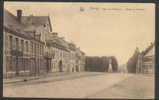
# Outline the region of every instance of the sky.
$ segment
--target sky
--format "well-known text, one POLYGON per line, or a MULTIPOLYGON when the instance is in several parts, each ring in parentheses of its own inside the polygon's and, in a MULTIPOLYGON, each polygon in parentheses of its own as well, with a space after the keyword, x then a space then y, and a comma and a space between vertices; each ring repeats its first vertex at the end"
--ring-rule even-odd
POLYGON ((138 3, 66 3, 62 3, 32 2, 5 2, 4 5, 5 8, 15 15, 17 9, 23 9, 23 15, 27 16, 31 15, 36 16, 50 16, 51 21, 53 29, 53 32, 58 32, 60 36, 65 37, 66 40, 74 42, 82 51, 84 51, 87 56, 115 56, 117 59, 119 64, 125 64, 128 60, 133 54, 137 46, 141 51, 148 47, 152 41, 153 43, 155 39, 155 5, 151 3, 144 3, 146 4, 138 3))

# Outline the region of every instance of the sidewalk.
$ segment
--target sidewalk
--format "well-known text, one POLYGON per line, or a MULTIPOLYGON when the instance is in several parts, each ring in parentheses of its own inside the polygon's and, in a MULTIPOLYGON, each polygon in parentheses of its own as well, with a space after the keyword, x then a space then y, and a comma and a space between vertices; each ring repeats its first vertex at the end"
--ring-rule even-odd
POLYGON ((41 98, 85 98, 87 97, 95 94, 106 88, 108 88, 115 84, 119 83, 119 82, 128 78, 129 78, 129 75, 117 73, 110 73, 92 72, 76 72, 65 76, 60 76, 44 79, 34 82, 33 81, 17 84, 12 85, 4 86, 3 91, 3 96, 6 97, 22 97, 41 98))
POLYGON ((7 84, 14 84, 14 83, 18 85, 20 85, 16 83, 25 84, 25 83, 30 84, 28 83, 32 84, 36 83, 35 84, 37 83, 39 84, 41 83, 48 82, 52 81, 52 82, 56 81, 60 81, 65 80, 74 79, 82 77, 91 76, 106 74, 107 73, 95 72, 51 72, 53 73, 49 73, 45 75, 40 76, 26 77, 22 77, 11 79, 3 79, 3 83, 6 85, 7 84))
POLYGON ((8 84, 12 83, 23 82, 28 81, 41 79, 47 77, 56 76, 60 76, 65 75, 70 73, 66 72, 51 72, 53 73, 49 73, 38 76, 37 75, 35 76, 26 76, 11 78, 7 78, 5 79, 4 77, 3 82, 4 84, 8 84))

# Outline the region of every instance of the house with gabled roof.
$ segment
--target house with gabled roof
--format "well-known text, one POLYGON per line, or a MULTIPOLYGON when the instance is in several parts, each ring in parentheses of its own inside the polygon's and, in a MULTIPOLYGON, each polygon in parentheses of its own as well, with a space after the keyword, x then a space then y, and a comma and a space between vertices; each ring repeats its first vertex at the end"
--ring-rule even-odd
POLYGON ((138 73, 153 74, 155 73, 155 44, 154 43, 150 43, 152 44, 150 45, 138 55, 137 65, 136 72, 138 73))
POLYGON ((21 10, 17 10, 17 15, 14 15, 8 11, 9 10, 4 9, 4 33, 5 39, 4 44, 5 42, 4 53, 5 51, 4 58, 4 76, 7 77, 21 76, 32 75, 39 75, 44 74, 50 72, 60 72, 65 71, 74 72, 82 70, 82 72, 85 68, 84 69, 85 63, 85 54, 78 47, 77 49, 75 43, 70 43, 65 40, 64 37, 59 37, 57 32, 52 32, 52 25, 49 16, 36 16, 32 15, 28 16, 23 16, 23 11, 21 10))
POLYGON ((8 11, 9 10, 4 9, 4 56, 4 66, 3 70, 5 78, 6 77, 11 77, 25 75, 38 75, 42 73, 48 72, 50 67, 49 60, 50 62, 51 57, 45 52, 47 48, 46 45, 46 41, 49 36, 49 34, 52 30, 52 28, 49 16, 23 16, 23 14, 22 10, 17 10, 17 16, 14 15, 8 11))

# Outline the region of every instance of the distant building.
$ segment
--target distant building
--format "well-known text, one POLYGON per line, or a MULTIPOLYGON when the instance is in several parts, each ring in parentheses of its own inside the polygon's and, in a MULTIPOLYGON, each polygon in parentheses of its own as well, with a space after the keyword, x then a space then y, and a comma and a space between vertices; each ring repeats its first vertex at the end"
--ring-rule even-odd
POLYGON ((69 43, 70 56, 69 60, 70 59, 69 61, 70 63, 69 67, 70 65, 69 71, 72 72, 76 72, 76 48, 75 44, 71 43, 69 43))
POLYGON ((151 45, 139 54, 137 64, 136 72, 138 73, 153 74, 154 74, 155 70, 155 46, 153 42, 151 45))
POLYGON ((76 68, 75 66, 76 72, 84 71, 85 69, 85 56, 84 52, 81 51, 80 48, 77 48, 76 51, 76 66, 75 64, 76 68))
POLYGON ((47 40, 47 45, 49 52, 54 53, 50 55, 53 55, 53 59, 51 61, 51 71, 54 72, 75 72, 84 71, 85 63, 85 54, 78 48, 76 48, 75 44, 67 42, 68 41, 65 41, 63 37, 59 37, 58 34, 59 33, 53 32, 52 34, 51 32, 50 38, 51 39, 47 40))
POLYGON ((47 45, 51 53, 53 53, 53 59, 51 61, 51 71, 54 72, 61 72, 66 71, 69 69, 67 68, 69 65, 69 54, 70 52, 68 48, 68 45, 65 40, 62 40, 64 39, 60 37, 59 38, 58 33, 51 33, 51 37, 50 35, 51 38, 47 41, 47 45))

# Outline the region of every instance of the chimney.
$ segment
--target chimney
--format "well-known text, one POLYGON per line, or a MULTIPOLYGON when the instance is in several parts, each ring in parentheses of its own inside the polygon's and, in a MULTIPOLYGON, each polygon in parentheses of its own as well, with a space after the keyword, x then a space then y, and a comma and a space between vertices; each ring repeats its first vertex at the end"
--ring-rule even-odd
POLYGON ((22 16, 22 11, 23 10, 19 9, 17 11, 17 19, 21 24, 22 16))

